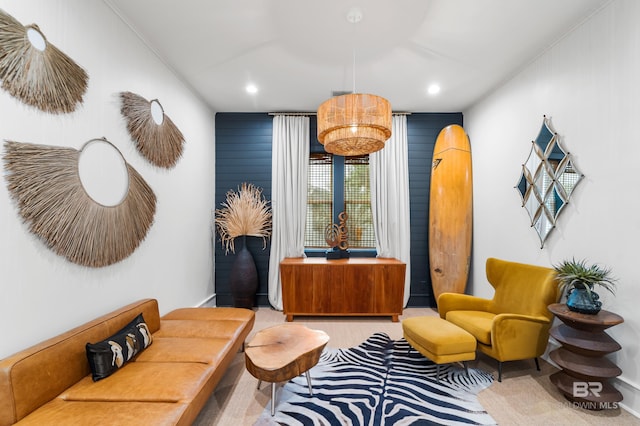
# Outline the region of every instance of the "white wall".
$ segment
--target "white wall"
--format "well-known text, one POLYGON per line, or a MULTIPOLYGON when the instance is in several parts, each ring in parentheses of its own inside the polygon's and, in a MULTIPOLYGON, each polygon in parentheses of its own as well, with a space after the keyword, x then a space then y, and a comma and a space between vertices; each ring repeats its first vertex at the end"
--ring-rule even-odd
POLYGON ((79 266, 54 253, 28 231, 20 218, 3 179, 0 191, 0 358, 140 298, 150 297, 159 299, 161 314, 177 307, 198 305, 213 294, 211 235, 211 212, 214 206, 214 113, 177 78, 103 2, 76 0, 0 0, 0 7, 24 25, 36 23, 50 42, 67 54, 89 73, 89 86, 82 105, 73 113, 65 115, 47 114, 26 106, 0 89, 0 139, 76 148, 80 149, 86 141, 104 136, 120 149, 127 162, 137 170, 152 188, 157 198, 155 221, 145 239, 131 256, 116 264, 98 269, 79 266), (138 153, 131 141, 120 113, 117 94, 122 91, 131 91, 149 99, 159 98, 166 113, 183 133, 186 141, 182 158, 173 169, 163 169, 153 166, 138 153))
POLYGON ((625 322, 608 331, 622 346, 622 350, 609 356, 624 371, 615 384, 624 394, 623 404, 640 413, 640 373, 638 360, 640 348, 640 275, 637 270, 640 235, 640 176, 638 172, 640 156, 640 132, 637 126, 640 114, 640 28, 637 24, 640 13, 640 3, 636 0, 615 0, 545 52, 504 85, 465 113, 465 127, 470 137, 474 159, 474 215, 475 221, 472 284, 474 293, 485 297, 494 294, 485 279, 484 266, 487 256, 549 266, 567 258, 586 259, 612 268, 619 281, 616 296, 600 292, 604 299, 604 308, 624 316, 625 322), (563 146, 574 155, 575 164, 587 176, 574 192, 572 200, 560 216, 557 228, 552 231, 543 249, 514 188, 545 114, 551 117, 554 130, 558 132, 563 146))

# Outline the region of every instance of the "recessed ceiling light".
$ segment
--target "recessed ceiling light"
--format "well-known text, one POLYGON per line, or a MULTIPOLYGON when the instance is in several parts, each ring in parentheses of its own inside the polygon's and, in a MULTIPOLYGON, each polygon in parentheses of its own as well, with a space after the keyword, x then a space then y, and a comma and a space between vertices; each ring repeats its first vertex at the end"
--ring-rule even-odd
POLYGON ((253 94, 257 93, 258 89, 254 84, 248 84, 245 89, 246 89, 247 93, 253 94))
POLYGON ((433 95, 435 95, 439 93, 441 89, 439 85, 437 84, 431 84, 428 88, 427 90, 428 94, 433 95))

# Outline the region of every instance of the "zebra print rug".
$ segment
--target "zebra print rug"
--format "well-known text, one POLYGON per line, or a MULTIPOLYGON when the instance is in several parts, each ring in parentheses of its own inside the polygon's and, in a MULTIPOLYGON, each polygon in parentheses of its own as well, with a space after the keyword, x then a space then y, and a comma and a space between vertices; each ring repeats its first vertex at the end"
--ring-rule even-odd
POLYGON ((478 402, 476 393, 492 384, 493 378, 491 374, 475 369, 469 369, 469 378, 459 366, 440 365, 440 381, 436 382, 436 365, 416 351, 403 339, 394 341, 385 333, 376 333, 359 346, 348 349, 325 349, 318 364, 310 370, 314 396, 309 396, 306 378, 303 374, 277 389, 275 417, 270 414, 270 402, 254 425, 341 425, 364 426, 395 425, 492 425, 497 423, 478 402))

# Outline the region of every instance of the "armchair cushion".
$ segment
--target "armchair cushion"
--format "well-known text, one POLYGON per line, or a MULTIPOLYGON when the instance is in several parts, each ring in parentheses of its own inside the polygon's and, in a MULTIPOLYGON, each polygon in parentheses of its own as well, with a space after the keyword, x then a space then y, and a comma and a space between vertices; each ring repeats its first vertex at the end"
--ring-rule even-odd
POLYGON ((495 290, 491 311, 495 313, 514 313, 533 316, 543 316, 551 320, 554 315, 546 308, 551 304, 557 302, 559 294, 554 269, 534 265, 510 262, 489 257, 486 264, 486 277, 495 290))
POLYGON ((465 330, 476 338, 478 342, 488 345, 491 345, 491 333, 493 321, 496 315, 490 312, 474 311, 461 311, 451 311, 447 313, 446 320, 465 330))
POLYGON ((440 317, 444 319, 449 311, 490 311, 490 307, 492 303, 492 300, 482 298, 464 294, 452 293, 444 293, 439 296, 437 303, 440 317))

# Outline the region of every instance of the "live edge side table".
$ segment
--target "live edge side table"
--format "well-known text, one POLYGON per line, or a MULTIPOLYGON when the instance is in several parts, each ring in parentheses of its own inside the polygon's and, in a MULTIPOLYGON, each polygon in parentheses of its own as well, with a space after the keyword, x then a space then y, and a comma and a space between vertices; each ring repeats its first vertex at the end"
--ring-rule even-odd
POLYGON ((596 315, 583 314, 569 310, 566 304, 555 303, 548 306, 549 311, 553 313, 563 323, 551 329, 550 335, 563 346, 550 352, 550 357, 562 370, 551 375, 550 380, 564 395, 568 400, 573 402, 577 407, 593 410, 617 408, 619 403, 623 399, 622 394, 609 383, 608 379, 619 376, 623 371, 604 355, 620 350, 621 346, 604 331, 608 328, 619 324, 624 321, 622 317, 614 313, 602 310, 596 315))

